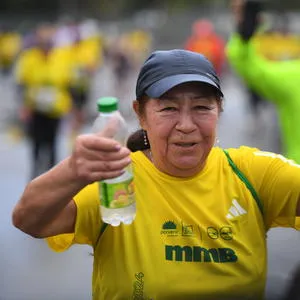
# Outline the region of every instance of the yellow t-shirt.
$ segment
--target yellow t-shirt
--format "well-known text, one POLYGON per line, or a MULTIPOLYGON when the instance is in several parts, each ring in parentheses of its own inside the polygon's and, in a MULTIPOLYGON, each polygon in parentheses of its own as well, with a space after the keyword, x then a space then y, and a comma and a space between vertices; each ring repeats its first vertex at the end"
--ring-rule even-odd
POLYGON ((93 37, 86 39, 82 40, 74 45, 73 44, 72 51, 72 69, 71 86, 80 90, 86 91, 89 89, 93 75, 98 68, 103 62, 103 57, 102 41, 100 37, 93 37))
POLYGON ((77 52, 76 55, 77 62, 82 65, 86 67, 91 68, 94 70, 99 66, 101 65, 103 60, 102 53, 102 41, 100 37, 90 37, 92 38, 85 39, 80 41, 75 47, 77 52))
POLYGON ((77 214, 75 234, 56 236, 48 239, 49 244, 55 251, 63 251, 75 243, 90 244, 94 249, 93 299, 214 299, 241 297, 245 299, 263 299, 266 276, 266 231, 273 226, 294 226, 296 206, 300 192, 300 167, 280 156, 246 147, 235 149, 228 149, 232 159, 252 184, 264 205, 264 218, 248 189, 232 170, 221 148, 213 148, 208 158, 205 168, 196 176, 189 178, 175 178, 161 172, 140 152, 133 153, 132 158, 134 166, 137 215, 132 225, 108 226, 98 240, 102 224, 100 220, 98 188, 96 183, 89 185, 76 196, 77 214))
POLYGON ((70 84, 72 60, 69 49, 65 48, 53 48, 47 56, 40 50, 36 48, 25 50, 19 57, 17 62, 15 75, 18 83, 24 86, 25 90, 25 105, 33 109, 54 117, 59 117, 66 114, 71 110, 72 102, 68 89, 70 84))

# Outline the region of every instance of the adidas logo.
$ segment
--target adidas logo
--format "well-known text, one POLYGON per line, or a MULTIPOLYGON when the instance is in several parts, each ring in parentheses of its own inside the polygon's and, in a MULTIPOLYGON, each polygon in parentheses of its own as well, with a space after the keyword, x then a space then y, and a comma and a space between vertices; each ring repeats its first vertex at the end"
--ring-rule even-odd
POLYGON ((233 199, 232 201, 232 205, 229 210, 228 214, 226 216, 227 219, 232 219, 232 218, 246 214, 247 214, 247 211, 240 205, 236 199, 233 199))

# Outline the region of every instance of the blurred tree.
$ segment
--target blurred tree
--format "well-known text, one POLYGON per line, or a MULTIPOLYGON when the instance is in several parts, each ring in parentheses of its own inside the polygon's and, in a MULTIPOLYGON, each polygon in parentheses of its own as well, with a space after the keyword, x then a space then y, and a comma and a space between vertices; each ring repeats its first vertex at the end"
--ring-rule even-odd
MULTIPOLYGON (((89 0, 69 0, 70 4, 73 2, 77 2, 79 8, 79 12, 87 14, 91 16, 100 17, 103 19, 112 18, 117 18, 121 16, 128 15, 135 11, 143 9, 148 9, 163 8, 169 11, 173 11, 187 9, 190 7, 196 6, 200 7, 202 5, 207 3, 211 5, 213 4, 217 6, 220 4, 227 6, 228 0, 150 0, 146 1, 136 0, 89 0)), ((300 9, 299 0, 264 0, 266 3, 266 7, 272 9, 280 8, 284 7, 286 9, 300 9)), ((22 1, 37 1, 35 0, 19 0, 22 1)), ((67 0, 58 0, 64 2, 67 0)), ((44 0, 44 2, 52 0, 44 0)), ((11 0, 4 0, 9 1, 11 0)))
POLYGON ((45 0, 41 2, 40 0, 1 0, 0 3, 0 12, 19 13, 21 12, 25 14, 28 13, 35 12, 39 12, 44 13, 50 10, 53 11, 54 9, 55 11, 58 6, 59 2, 59 0, 45 0))
MULTIPOLYGON (((212 4, 216 6, 221 5, 225 8, 228 3, 228 0, 148 0, 146 1, 140 0, 63 0, 0 0, 0 14, 5 15, 8 13, 12 15, 21 13, 25 16, 31 13, 45 14, 62 13, 66 13, 90 16, 93 17, 100 17, 103 19, 115 19, 123 16, 132 14, 132 12, 144 9, 150 9, 163 8, 171 11, 185 9, 195 6, 199 7, 205 3, 212 4)), ((286 11, 290 9, 296 10, 300 10, 300 5, 299 0, 264 0, 267 7, 275 9, 284 7, 286 11)))

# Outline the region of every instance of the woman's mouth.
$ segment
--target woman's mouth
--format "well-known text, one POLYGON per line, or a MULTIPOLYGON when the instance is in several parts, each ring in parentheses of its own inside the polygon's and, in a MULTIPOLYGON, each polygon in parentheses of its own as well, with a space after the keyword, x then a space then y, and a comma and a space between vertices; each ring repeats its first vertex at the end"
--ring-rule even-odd
POLYGON ((192 147, 196 145, 196 143, 174 143, 176 146, 186 148, 192 147))

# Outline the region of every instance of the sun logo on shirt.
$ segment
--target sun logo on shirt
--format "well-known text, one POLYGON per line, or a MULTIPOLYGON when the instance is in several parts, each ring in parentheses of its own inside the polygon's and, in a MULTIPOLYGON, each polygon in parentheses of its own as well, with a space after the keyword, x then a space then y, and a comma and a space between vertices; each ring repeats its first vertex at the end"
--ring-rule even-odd
POLYGON ((177 224, 173 221, 169 220, 165 222, 162 225, 162 227, 161 234, 169 236, 174 236, 178 235, 177 224))
POLYGON ((176 230, 177 228, 176 224, 175 223, 175 222, 168 220, 170 221, 167 221, 163 224, 162 229, 165 230, 176 230))

